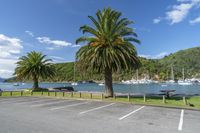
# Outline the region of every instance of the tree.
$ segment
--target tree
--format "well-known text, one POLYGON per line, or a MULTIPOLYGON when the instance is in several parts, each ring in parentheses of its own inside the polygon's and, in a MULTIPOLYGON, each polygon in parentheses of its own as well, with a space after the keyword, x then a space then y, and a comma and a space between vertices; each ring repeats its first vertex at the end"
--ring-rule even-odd
POLYGON ((18 62, 17 63, 16 62, 17 66, 15 70, 15 74, 18 79, 33 80, 33 90, 35 90, 39 89, 39 88, 38 82, 39 78, 45 79, 43 78, 52 78, 55 74, 55 68, 54 68, 52 63, 50 62, 53 60, 49 59, 45 59, 46 55, 41 54, 43 53, 33 51, 24 56, 20 57, 18 62))
POLYGON ((135 46, 131 43, 141 43, 137 38, 136 40, 137 35, 132 28, 128 27, 131 23, 134 23, 126 18, 121 18, 122 15, 123 14, 110 8, 106 8, 101 11, 99 9, 96 14, 96 18, 92 16, 88 16, 92 22, 94 26, 85 25, 79 28, 84 34, 86 33, 92 36, 85 36, 81 37, 76 40, 76 44, 85 42, 88 44, 81 47, 76 55, 77 59, 78 60, 83 62, 87 69, 96 71, 100 73, 104 73, 105 83, 105 89, 108 97, 113 97, 112 74, 114 72, 119 72, 122 70, 129 70, 139 66, 139 61, 137 57, 137 52, 135 46))

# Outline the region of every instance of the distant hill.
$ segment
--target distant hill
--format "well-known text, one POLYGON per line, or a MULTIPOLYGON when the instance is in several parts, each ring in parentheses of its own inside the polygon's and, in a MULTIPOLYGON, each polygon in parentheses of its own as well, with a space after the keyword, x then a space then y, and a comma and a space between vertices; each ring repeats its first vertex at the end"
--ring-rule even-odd
MULTIPOLYGON (((141 66, 139 69, 139 77, 141 78, 148 77, 154 79, 161 80, 165 80, 169 79, 171 70, 171 66, 173 66, 174 70, 175 78, 178 79, 182 77, 182 70, 184 67, 185 71, 185 75, 187 78, 196 77, 200 77, 200 47, 194 47, 196 48, 192 48, 178 51, 178 52, 171 54, 161 59, 148 59, 140 57, 139 58, 141 62, 141 66)), ((73 62, 70 62, 66 63, 61 63, 55 64, 56 72, 56 76, 52 79, 47 79, 44 81, 73 81, 74 79, 74 64, 73 62)), ((104 77, 103 74, 99 74, 95 72, 90 70, 86 71, 80 63, 76 63, 76 80, 103 80, 104 77)), ((113 80, 118 81, 134 78, 136 77, 136 70, 131 70, 133 71, 123 71, 116 73, 113 74, 113 80)), ((16 81, 15 78, 11 78, 6 81, 16 81)))
POLYGON ((168 56, 164 57, 164 58, 159 60, 159 64, 160 63, 162 67, 166 67, 169 70, 171 66, 173 66, 175 73, 178 77, 181 73, 183 68, 185 69, 185 72, 188 77, 199 77, 200 75, 200 47, 193 47, 195 48, 184 49, 186 50, 181 50, 175 53, 171 54, 168 56))

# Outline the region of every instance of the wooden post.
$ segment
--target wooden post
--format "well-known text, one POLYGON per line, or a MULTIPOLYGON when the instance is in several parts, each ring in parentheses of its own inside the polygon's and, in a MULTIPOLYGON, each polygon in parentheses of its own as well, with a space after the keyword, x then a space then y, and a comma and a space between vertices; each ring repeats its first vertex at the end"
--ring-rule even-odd
POLYGON ((71 97, 73 97, 73 92, 71 92, 71 97))
POLYGON ((21 96, 23 96, 23 91, 21 91, 21 96))
POLYGON ((92 99, 92 93, 90 93, 90 99, 92 99))
POLYGON ((82 96, 80 91, 79 96, 80 99, 82 96))
POLYGON ((165 105, 166 102, 165 95, 163 95, 163 102, 165 105))
POLYGON ((146 102, 146 95, 144 93, 144 102, 146 102))
POLYGON ((63 92, 63 98, 65 96, 65 92, 63 92))
POLYGON ((114 94, 113 97, 116 101, 116 94, 114 94))
POLYGON ((50 92, 48 90, 48 96, 50 96, 50 92))
POLYGON ((185 96, 184 95, 183 100, 184 105, 187 105, 187 101, 185 96))
POLYGON ((12 91, 10 91, 10 96, 12 96, 12 91))
POLYGON ((128 102, 130 102, 130 94, 128 94, 128 102))
POLYGON ((104 96, 102 92, 101 96, 101 100, 103 100, 104 96))

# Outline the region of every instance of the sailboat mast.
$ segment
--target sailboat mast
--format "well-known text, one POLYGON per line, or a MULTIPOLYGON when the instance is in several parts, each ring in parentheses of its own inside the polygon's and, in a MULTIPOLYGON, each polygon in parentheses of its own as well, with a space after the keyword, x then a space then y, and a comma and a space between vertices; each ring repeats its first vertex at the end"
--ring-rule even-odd
POLYGON ((138 82, 138 68, 136 71, 136 79, 138 82))
POLYGON ((185 79, 184 68, 182 70, 182 76, 184 77, 182 77, 184 81, 185 79))
POLYGON ((171 79, 174 80, 174 77, 173 66, 171 66, 171 79))
POLYGON ((76 79, 75 78, 75 71, 76 59, 74 62, 74 83, 76 79))

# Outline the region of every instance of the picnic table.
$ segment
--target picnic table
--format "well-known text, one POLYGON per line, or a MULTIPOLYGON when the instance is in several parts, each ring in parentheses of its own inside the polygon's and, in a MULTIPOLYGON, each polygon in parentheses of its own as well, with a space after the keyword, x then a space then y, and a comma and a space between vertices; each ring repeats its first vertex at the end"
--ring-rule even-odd
POLYGON ((166 90, 160 90, 160 92, 163 92, 167 98, 169 98, 171 93, 177 91, 175 90, 168 89, 166 90))

